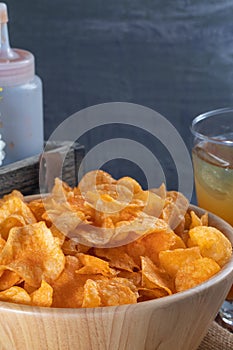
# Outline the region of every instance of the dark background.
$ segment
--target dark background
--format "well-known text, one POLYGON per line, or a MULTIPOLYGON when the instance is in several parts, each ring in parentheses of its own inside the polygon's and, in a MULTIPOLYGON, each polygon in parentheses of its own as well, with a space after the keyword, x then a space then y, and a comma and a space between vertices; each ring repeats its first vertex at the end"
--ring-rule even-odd
MULTIPOLYGON (((132 102, 153 108, 167 118, 177 129, 190 150, 190 135, 189 126, 193 117, 200 113, 213 109, 233 105, 233 1, 173 0, 120 0, 114 1, 108 0, 59 0, 53 1, 43 0, 37 1, 22 0, 18 1, 6 1, 10 18, 9 28, 12 46, 27 49, 35 54, 38 75, 42 78, 44 86, 44 113, 45 139, 48 139, 53 130, 68 116, 86 107, 105 102, 117 101, 132 102)), ((117 164, 111 165, 116 176, 126 173, 137 173, 136 177, 145 185, 143 173, 133 165, 123 162, 121 169, 117 164)), ((162 152, 161 157, 168 179, 168 187, 175 187, 177 183, 169 156, 162 152)), ((81 140, 88 150, 107 133, 103 132, 98 135, 86 135, 81 140)), ((146 135, 139 135, 140 142, 146 139, 146 135)), ((107 137, 112 137, 109 131, 107 137)))

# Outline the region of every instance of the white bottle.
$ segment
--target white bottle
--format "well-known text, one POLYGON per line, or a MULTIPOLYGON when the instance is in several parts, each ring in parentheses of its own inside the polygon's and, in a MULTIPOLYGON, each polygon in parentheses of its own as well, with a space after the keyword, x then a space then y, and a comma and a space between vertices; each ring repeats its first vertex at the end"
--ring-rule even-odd
POLYGON ((40 78, 35 75, 35 68, 34 57, 30 52, 19 49, 11 49, 9 43, 7 23, 8 21, 7 8, 4 3, 0 3, 0 21, 1 31, 0 36, 1 40, 0 53, 0 134, 5 145, 4 151, 5 153, 4 165, 41 153, 43 149, 43 113, 42 90, 42 84, 40 78))

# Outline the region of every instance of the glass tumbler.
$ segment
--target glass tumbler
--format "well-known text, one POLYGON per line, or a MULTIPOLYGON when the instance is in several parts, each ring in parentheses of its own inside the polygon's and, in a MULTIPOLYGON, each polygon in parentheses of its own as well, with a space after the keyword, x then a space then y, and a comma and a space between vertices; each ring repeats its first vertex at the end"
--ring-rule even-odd
MULTIPOLYGON (((233 108, 223 108, 205 113, 198 116, 192 121, 191 130, 194 140, 192 154, 197 201, 199 206, 217 215, 233 226, 233 108)), ((233 328, 233 287, 232 287, 219 313, 224 323, 233 328)))

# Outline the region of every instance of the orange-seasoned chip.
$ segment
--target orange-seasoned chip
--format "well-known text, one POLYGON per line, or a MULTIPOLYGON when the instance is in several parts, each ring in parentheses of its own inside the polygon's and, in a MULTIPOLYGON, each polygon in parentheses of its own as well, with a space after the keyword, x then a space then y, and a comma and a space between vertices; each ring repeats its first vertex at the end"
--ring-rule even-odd
POLYGON ((0 207, 0 223, 1 223, 8 217, 12 215, 21 215, 27 224, 32 224, 36 222, 36 220, 33 214, 27 205, 23 201, 19 196, 11 195, 9 195, 6 200, 5 199, 0 207))
POLYGON ((90 279, 88 279, 85 284, 84 287, 82 307, 86 308, 95 307, 101 306, 101 300, 96 282, 90 279))
POLYGON ((22 288, 20 287, 14 286, 4 291, 1 291, 0 294, 0 300, 10 302, 22 304, 30 304, 31 299, 27 292, 22 288))
POLYGON ((39 288, 30 294, 31 300, 31 305, 38 306, 48 307, 52 305, 53 288, 49 285, 46 281, 42 280, 41 285, 39 288))
POLYGON ((28 202, 27 205, 35 217, 37 221, 42 221, 42 217, 45 212, 45 207, 42 198, 28 202))
POLYGON ((145 253, 142 255, 145 255, 149 257, 155 264, 159 264, 159 253, 162 251, 167 250, 171 250, 181 248, 185 248, 185 245, 182 239, 177 235, 170 229, 166 227, 165 229, 161 229, 161 230, 157 232, 153 232, 142 239, 142 244, 143 242, 145 249, 145 253))
POLYGON ((197 285, 205 281, 220 271, 220 267, 213 259, 207 258, 202 258, 195 260, 187 263, 183 265, 182 266, 178 271, 176 275, 175 282, 176 291, 178 292, 186 290, 196 286, 197 285))
POLYGON ((148 289, 160 289, 166 292, 168 296, 169 295, 172 294, 172 290, 171 292, 172 286, 171 281, 168 275, 163 271, 154 265, 152 261, 147 257, 141 257, 142 273, 142 287, 144 287, 148 289))
POLYGON ((197 259, 201 258, 203 256, 201 256, 199 247, 195 247, 191 248, 185 248, 187 249, 181 248, 172 250, 168 250, 162 251, 159 254, 159 259, 161 267, 172 277, 175 277, 177 272, 183 264, 185 264, 197 259))
POLYGON ((83 302, 84 285, 88 279, 94 280, 107 279, 107 278, 99 274, 91 275, 86 275, 77 274, 77 270, 82 266, 80 261, 77 257, 73 256, 66 256, 65 260, 66 260, 64 271, 61 274, 56 280, 51 283, 53 290, 53 300, 52 307, 59 307, 74 308, 81 307, 83 302))
POLYGON ((148 300, 160 298, 168 295, 166 291, 164 289, 158 288, 151 289, 147 288, 140 287, 138 290, 139 294, 139 298, 138 300, 139 302, 143 301, 147 301, 148 300))
POLYGON ((139 270, 139 267, 130 256, 126 253, 124 245, 123 247, 109 248, 96 248, 95 250, 95 254, 99 257, 104 258, 109 261, 110 268, 111 267, 116 268, 122 270, 130 271, 131 273, 134 269, 139 270))
POLYGON ((207 226, 199 226, 191 229, 189 232, 190 239, 188 241, 188 246, 190 247, 195 246, 199 246, 200 250, 202 256, 211 258, 217 262, 221 267, 228 262, 231 256, 232 252, 232 246, 230 241, 226 238, 222 232, 217 229, 213 227, 207 226))
POLYGON ((164 199, 155 193, 151 191, 142 191, 138 193, 137 193, 134 198, 142 201, 142 210, 147 214, 156 217, 160 217, 161 214, 163 209, 164 203, 164 199))
POLYGON ((25 225, 26 223, 24 219, 21 215, 13 214, 8 217, 2 222, 0 224, 0 232, 3 239, 7 240, 9 233, 10 229, 14 227, 21 227, 25 225))
POLYGON ((141 287, 141 281, 142 279, 141 272, 132 272, 124 270, 118 272, 120 273, 116 276, 119 277, 127 279, 133 283, 137 288, 141 287))
POLYGON ((16 284, 20 283, 22 280, 18 274, 14 272, 9 270, 4 270, 0 278, 0 291, 2 291, 10 288, 16 284))
POLYGON ((138 294, 136 286, 130 281, 126 279, 117 277, 107 280, 97 280, 96 283, 100 298, 101 298, 101 306, 113 306, 125 304, 130 304, 135 303, 137 302, 138 294))
POLYGON ((44 222, 40 222, 35 224, 29 225, 22 227, 16 227, 11 229, 8 239, 0 255, 0 263, 3 269, 8 269, 15 272, 30 285, 36 287, 40 285, 42 279, 44 279, 48 282, 57 278, 63 270, 65 261, 64 255, 59 245, 58 240, 53 237, 51 231, 46 226, 44 222))
POLYGON ((110 268, 109 263, 99 258, 89 255, 81 253, 78 253, 77 256, 81 263, 82 263, 83 267, 82 267, 76 271, 78 275, 79 274, 101 274, 104 276, 112 276, 116 275, 116 271, 115 270, 110 268))
POLYGON ((6 242, 0 235, 0 254, 3 249, 6 243, 6 242))
POLYGON ((113 179, 110 174, 107 173, 101 170, 94 170, 85 174, 79 183, 79 186, 78 186, 80 190, 82 195, 85 197, 85 193, 88 191, 95 191, 97 186, 101 184, 109 184, 116 183, 116 180, 113 179))
POLYGON ((165 200, 165 202, 161 217, 163 219, 167 222, 172 229, 175 229, 180 223, 182 219, 188 208, 189 203, 186 197, 181 193, 174 191, 168 191, 165 200))

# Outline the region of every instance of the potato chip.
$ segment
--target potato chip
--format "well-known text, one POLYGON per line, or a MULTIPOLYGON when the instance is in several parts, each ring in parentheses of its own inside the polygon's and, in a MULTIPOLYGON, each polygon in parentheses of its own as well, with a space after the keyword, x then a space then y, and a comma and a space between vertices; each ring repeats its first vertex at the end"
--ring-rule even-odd
POLYGON ((167 291, 163 290, 165 289, 157 288, 151 289, 147 288, 143 288, 141 287, 138 289, 139 295, 138 301, 140 302, 155 299, 163 297, 168 295, 167 291))
POLYGON ((7 218, 11 215, 21 215, 27 224, 31 224, 36 223, 36 220, 33 214, 29 208, 22 200, 19 196, 12 195, 8 195, 10 196, 5 200, 4 201, 0 207, 0 223, 1 223, 7 218))
POLYGON ((172 287, 171 280, 167 274, 156 266, 153 263, 148 257, 141 257, 142 275, 142 287, 144 287, 148 289, 160 289, 166 292, 168 296, 169 295, 172 294, 172 290, 171 292, 172 287))
POLYGON ((167 250, 171 250, 181 248, 185 248, 185 245, 181 238, 177 235, 171 230, 170 229, 166 229, 156 232, 154 232, 148 235, 144 238, 142 240, 143 246, 144 244, 145 250, 144 255, 148 256, 155 264, 159 264, 159 253, 162 251, 167 250))
POLYGON ((126 253, 124 245, 123 247, 109 248, 96 248, 95 250, 95 254, 99 257, 104 258, 109 261, 109 265, 114 268, 127 271, 132 272, 136 269, 137 270, 139 270, 139 267, 130 256, 126 253))
POLYGON ((14 286, 4 291, 1 291, 0 294, 0 300, 3 301, 21 304, 30 304, 31 299, 27 292, 22 288, 20 287, 14 286))
POLYGON ((90 250, 90 246, 86 246, 79 243, 74 239, 65 239, 65 240, 62 246, 62 250, 65 255, 71 255, 76 256, 77 253, 86 253, 90 250))
POLYGON ((46 281, 42 280, 41 285, 39 288, 30 294, 31 300, 31 305, 38 306, 48 307, 52 305, 52 301, 53 289, 46 281))
POLYGON ((79 253, 78 252, 77 256, 80 261, 84 266, 77 270, 77 274, 100 274, 104 276, 113 276, 117 275, 115 270, 110 268, 109 263, 99 258, 90 255, 79 253))
POLYGON ((97 284, 96 282, 90 279, 88 279, 85 284, 84 287, 83 298, 82 307, 90 308, 91 307, 96 307, 101 306, 101 298, 100 298, 98 289, 97 284))
POLYGON ((187 263, 183 265, 182 266, 178 271, 176 275, 175 282, 176 291, 178 292, 186 290, 192 288, 201 283, 205 281, 220 271, 220 267, 213 259, 207 258, 199 258, 201 259, 194 260, 187 263))
POLYGON ((167 224, 162 220, 146 214, 142 212, 134 220, 126 222, 125 221, 120 223, 116 226, 114 237, 112 239, 112 243, 121 241, 125 244, 136 239, 140 238, 145 237, 151 233, 156 232, 165 231, 169 229, 167 224))
POLYGON ((0 278, 0 291, 2 291, 10 288, 16 284, 19 284, 22 280, 18 274, 14 272, 9 270, 4 270, 0 278))
POLYGON ((162 212, 161 218, 167 222, 172 229, 175 229, 180 223, 182 219, 188 208, 189 204, 188 200, 186 199, 184 195, 178 192, 174 191, 168 191, 165 200, 164 208, 162 212))
POLYGON ((142 278, 141 271, 136 272, 132 272, 124 270, 121 270, 117 276, 122 278, 127 279, 133 283, 137 288, 141 288, 141 282, 142 278))
POLYGON ((73 308, 82 306, 84 285, 87 279, 86 277, 81 276, 78 279, 76 271, 82 266, 78 258, 73 256, 65 256, 65 267, 63 271, 59 277, 51 283, 53 290, 53 300, 52 307, 62 307, 73 308))
POLYGON ((171 277, 175 277, 177 272, 182 266, 182 265, 190 262, 197 259, 201 258, 203 256, 201 256, 199 247, 195 247, 191 248, 179 248, 179 249, 160 251, 159 256, 160 265, 171 277))
POLYGON ((40 284, 42 279, 44 279, 48 282, 57 278, 63 270, 65 261, 64 255, 61 249, 60 249, 58 241, 53 237, 51 231, 46 226, 44 222, 40 222, 35 224, 29 225, 22 227, 16 227, 11 229, 8 239, 0 255, 0 265, 2 265, 4 269, 8 269, 15 272, 30 285, 35 287, 40 284))
POLYGON ((143 212, 151 216, 158 217, 160 217, 161 214, 163 209, 164 203, 164 199, 163 199, 156 194, 151 191, 140 191, 135 197, 136 199, 140 199, 142 202, 143 207, 142 208, 143 212))
POLYGON ((101 184, 109 184, 116 183, 116 180, 113 179, 110 174, 107 173, 101 170, 94 170, 89 172, 84 175, 79 183, 79 188, 83 197, 85 197, 85 193, 88 191, 95 191, 97 186, 101 184))
POLYGON ((24 196, 23 195, 20 191, 16 190, 14 190, 10 193, 5 195, 4 196, 2 200, 2 203, 13 197, 17 197, 23 201, 24 200, 24 196))
POLYGON ((0 254, 3 249, 6 243, 6 242, 0 235, 0 254))
POLYGON ((42 221, 42 217, 45 212, 45 208, 44 206, 43 199, 41 198, 29 202, 27 205, 35 217, 37 221, 42 221))
POLYGON ((138 296, 137 289, 132 282, 128 280, 123 278, 116 277, 109 280, 96 280, 96 284, 98 289, 99 295, 101 299, 101 306, 115 306, 119 305, 136 303, 137 301, 138 296))
POLYGON ((9 232, 11 228, 16 227, 21 227, 25 225, 26 225, 26 223, 24 219, 21 215, 13 214, 9 216, 6 219, 0 223, 0 232, 3 239, 7 240, 8 238, 9 232))
POLYGON ((82 265, 80 261, 77 257, 71 256, 66 256, 65 261, 66 261, 64 270, 61 274, 56 280, 51 283, 53 290, 53 300, 52 307, 59 307, 74 308, 81 307, 83 302, 84 288, 85 283, 89 279, 93 280, 108 279, 103 276, 98 274, 94 275, 81 275, 76 272, 82 265))
POLYGON ((201 220, 194 211, 191 211, 190 213, 191 219, 191 223, 189 229, 193 228, 197 226, 202 226, 202 222, 201 220))
POLYGON ((223 235, 221 231, 213 227, 208 226, 197 226, 199 227, 192 228, 189 232, 190 239, 188 241, 188 246, 191 247, 195 246, 199 246, 200 250, 202 256, 211 258, 217 262, 221 267, 228 262, 231 256, 232 252, 232 246, 230 241, 223 235))

